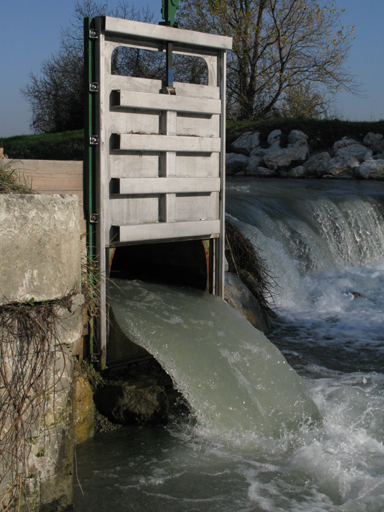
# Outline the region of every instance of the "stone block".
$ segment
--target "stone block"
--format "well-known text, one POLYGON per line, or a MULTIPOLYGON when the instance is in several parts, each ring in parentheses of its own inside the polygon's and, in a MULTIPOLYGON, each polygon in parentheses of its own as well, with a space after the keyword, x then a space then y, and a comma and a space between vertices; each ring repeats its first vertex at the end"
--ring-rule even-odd
POLYGON ((27 302, 33 298, 37 302, 58 299, 80 289, 80 241, 78 207, 78 197, 70 195, 36 195, 2 194, 0 198, 0 226, 2 241, 0 248, 0 304, 15 302, 27 302))

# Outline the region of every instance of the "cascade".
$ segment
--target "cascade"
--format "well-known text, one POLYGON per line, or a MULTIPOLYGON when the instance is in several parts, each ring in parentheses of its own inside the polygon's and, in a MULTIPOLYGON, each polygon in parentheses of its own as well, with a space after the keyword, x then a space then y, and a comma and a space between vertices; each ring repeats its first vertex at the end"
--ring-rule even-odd
POLYGON ((258 248, 275 282, 273 307, 278 314, 278 320, 268 337, 281 351, 285 359, 261 336, 248 337, 250 327, 238 326, 238 316, 215 299, 197 291, 168 289, 132 281, 113 298, 117 310, 133 312, 118 320, 138 341, 153 351, 187 397, 199 422, 196 426, 181 420, 162 428, 128 428, 107 439, 95 439, 77 447, 78 472, 84 495, 76 488, 76 511, 139 510, 180 512, 299 511, 382 512, 384 499, 384 336, 384 256, 384 183, 337 180, 256 180, 235 178, 227 182, 226 212, 258 248), (320 412, 323 421, 306 422, 313 410, 312 399, 320 412), (150 324, 145 320, 151 309, 157 309, 159 317, 150 324), (265 378, 260 382, 254 374, 265 371, 265 378), (197 364, 190 366, 190 356, 196 356, 197 364), (284 383, 293 383, 292 389, 285 389, 284 383), (300 377, 289 370, 288 362, 300 377), (226 329, 229 337, 220 335, 226 329))
POLYGON ((276 347, 260 332, 255 329, 244 317, 224 303, 222 299, 194 289, 171 288, 161 285, 116 279, 110 290, 113 312, 118 324, 128 338, 144 348, 156 358, 171 377, 175 385, 189 403, 200 424, 221 433, 236 428, 244 430, 256 429, 267 434, 275 434, 284 429, 296 427, 319 417, 316 407, 309 397, 300 379, 276 347))

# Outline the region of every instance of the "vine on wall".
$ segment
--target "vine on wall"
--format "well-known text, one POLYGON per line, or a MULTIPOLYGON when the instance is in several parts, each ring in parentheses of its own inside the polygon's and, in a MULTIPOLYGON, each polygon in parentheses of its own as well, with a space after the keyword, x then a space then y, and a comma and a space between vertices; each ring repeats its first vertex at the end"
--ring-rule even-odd
POLYGON ((0 510, 4 512, 13 509, 19 510, 22 498, 26 496, 26 480, 28 476, 28 460, 35 439, 39 432, 39 428, 44 428, 44 414, 47 401, 47 393, 53 393, 62 375, 56 375, 56 360, 59 352, 63 353, 63 347, 57 335, 57 317, 54 310, 58 302, 36 303, 32 300, 26 304, 8 304, 0 307, 0 470, 0 510))

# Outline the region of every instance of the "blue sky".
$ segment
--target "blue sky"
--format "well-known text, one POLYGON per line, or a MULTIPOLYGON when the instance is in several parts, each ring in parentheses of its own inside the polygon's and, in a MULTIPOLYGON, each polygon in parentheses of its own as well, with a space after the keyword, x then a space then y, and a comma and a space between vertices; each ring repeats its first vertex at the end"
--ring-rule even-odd
MULTIPOLYGON (((75 0, 0 0, 0 46, 1 50, 0 65, 0 138, 9 136, 29 133, 30 116, 29 105, 21 96, 20 89, 29 82, 28 76, 31 71, 38 73, 43 61, 58 50, 60 39, 60 29, 68 26, 74 8, 75 0)), ((337 8, 348 8, 342 19, 343 25, 355 25, 355 38, 348 62, 351 71, 362 85, 365 97, 361 98, 345 93, 340 94, 337 99, 336 108, 340 118, 351 120, 375 120, 384 119, 384 38, 382 28, 384 17, 384 0, 336 0, 337 8)), ((161 0, 148 0, 147 3, 160 20, 161 0)), ((109 0, 108 5, 113 7, 118 4, 118 0, 109 0)), ((141 6, 142 2, 135 1, 135 6, 141 6)))

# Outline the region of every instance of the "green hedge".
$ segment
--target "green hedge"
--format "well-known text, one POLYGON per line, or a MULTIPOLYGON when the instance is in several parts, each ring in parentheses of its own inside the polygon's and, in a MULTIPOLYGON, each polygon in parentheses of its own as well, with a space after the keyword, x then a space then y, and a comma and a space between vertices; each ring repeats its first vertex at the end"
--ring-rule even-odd
POLYGON ((5 155, 12 159, 31 159, 54 160, 83 160, 84 145, 83 140, 84 134, 83 130, 78 130, 61 133, 11 137, 0 140, 0 142, 3 146, 5 155))

